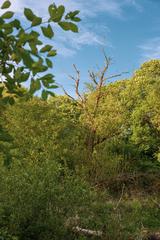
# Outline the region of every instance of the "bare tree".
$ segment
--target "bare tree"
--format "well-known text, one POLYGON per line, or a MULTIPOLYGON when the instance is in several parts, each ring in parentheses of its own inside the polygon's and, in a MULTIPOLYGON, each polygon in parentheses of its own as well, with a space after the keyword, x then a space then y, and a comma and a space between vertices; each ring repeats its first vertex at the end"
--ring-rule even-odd
POLYGON ((92 158, 92 154, 94 150, 95 146, 105 141, 106 139, 105 137, 101 137, 97 135, 97 131, 96 118, 97 114, 101 101, 104 96, 104 92, 103 90, 106 83, 109 79, 121 76, 124 73, 109 76, 109 74, 107 77, 108 72, 111 62, 111 58, 108 58, 104 52, 105 63, 104 61, 104 66, 97 72, 92 71, 88 71, 89 75, 89 78, 94 88, 95 97, 94 101, 94 106, 92 110, 92 112, 88 107, 88 95, 84 94, 81 93, 79 88, 80 86, 80 72, 74 63, 73 67, 75 71, 75 76, 69 76, 74 82, 74 86, 75 90, 76 98, 73 97, 61 86, 66 96, 68 96, 71 100, 76 101, 76 102, 84 113, 87 124, 86 124, 89 131, 85 141, 88 154, 88 158, 92 158))

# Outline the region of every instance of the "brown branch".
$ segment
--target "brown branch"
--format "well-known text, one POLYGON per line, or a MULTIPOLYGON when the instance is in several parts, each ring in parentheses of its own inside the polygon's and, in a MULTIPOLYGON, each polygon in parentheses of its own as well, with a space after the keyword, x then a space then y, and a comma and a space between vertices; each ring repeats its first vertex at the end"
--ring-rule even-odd
POLYGON ((95 73, 90 71, 88 71, 91 81, 93 81, 93 82, 97 87, 98 83, 96 79, 97 78, 95 73))
POLYGON ((62 85, 58 84, 57 84, 61 89, 62 87, 62 91, 63 89, 64 94, 74 101, 76 101, 76 99, 75 99, 66 91, 62 85))
POLYGON ((73 64, 73 66, 77 74, 77 77, 76 78, 70 75, 69 76, 71 79, 75 81, 75 91, 77 96, 81 101, 83 105, 84 103, 84 99, 82 95, 80 94, 79 89, 80 76, 80 72, 77 68, 75 64, 73 64))
POLYGON ((101 97, 102 97, 102 88, 104 85, 106 80, 105 75, 109 67, 110 61, 111 61, 110 58, 107 58, 104 52, 105 61, 105 65, 104 67, 100 72, 99 81, 97 85, 97 89, 96 89, 98 93, 96 98, 96 102, 95 107, 93 112, 94 114, 94 118, 96 115, 97 111, 101 97))

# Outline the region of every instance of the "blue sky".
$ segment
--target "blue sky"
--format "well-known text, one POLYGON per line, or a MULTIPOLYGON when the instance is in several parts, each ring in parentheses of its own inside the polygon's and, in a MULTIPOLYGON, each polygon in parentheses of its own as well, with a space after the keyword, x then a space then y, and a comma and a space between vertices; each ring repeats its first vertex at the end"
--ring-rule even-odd
MULTIPOLYGON (((64 4, 68 10, 80 10, 80 16, 82 20, 79 26, 79 33, 75 34, 70 32, 64 32, 55 28, 55 38, 52 43, 58 50, 58 55, 54 60, 54 67, 53 71, 56 76, 56 81, 63 85, 71 94, 73 90, 72 83, 68 76, 74 73, 72 66, 74 62, 81 71, 82 82, 88 81, 88 77, 87 73, 88 69, 95 69, 103 64, 103 58, 102 49, 104 48, 108 56, 112 57, 112 65, 110 69, 110 73, 117 73, 125 71, 129 71, 130 75, 143 62, 149 59, 156 58, 160 58, 160 0, 55 0, 55 4, 64 4)), ((21 14, 24 7, 29 7, 35 10, 40 16, 45 17, 47 14, 47 6, 54 2, 50 0, 12 0, 14 10, 21 14)), ((129 77, 127 75, 123 77, 129 77)), ((62 92, 59 89, 58 92, 62 92)))

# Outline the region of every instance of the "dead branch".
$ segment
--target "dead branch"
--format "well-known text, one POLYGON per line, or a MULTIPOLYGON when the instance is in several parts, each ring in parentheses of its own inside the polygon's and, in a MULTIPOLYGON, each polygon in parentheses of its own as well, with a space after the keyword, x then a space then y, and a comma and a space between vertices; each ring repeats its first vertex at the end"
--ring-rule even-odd
POLYGON ((63 91, 66 96, 67 96, 74 101, 76 101, 64 88, 62 85, 58 84, 57 85, 61 88, 62 88, 63 91))
POLYGON ((75 81, 75 91, 77 96, 81 101, 83 105, 84 103, 84 99, 82 95, 80 93, 79 88, 80 76, 80 72, 77 68, 75 64, 73 64, 73 66, 77 75, 78 76, 74 77, 70 75, 69 76, 71 79, 75 81))
POLYGON ((93 82, 97 87, 98 83, 96 79, 98 78, 97 77, 96 74, 92 71, 93 72, 89 71, 88 71, 90 79, 92 80, 90 81, 94 81, 93 82))
POLYGON ((72 230, 73 232, 87 236, 95 236, 100 237, 104 234, 103 233, 102 231, 98 231, 87 229, 86 229, 76 226, 77 227, 73 227, 72 230))
MULTIPOLYGON (((102 88, 105 84, 106 79, 105 76, 106 73, 109 67, 111 60, 112 59, 108 58, 107 57, 104 52, 105 61, 105 65, 102 70, 99 70, 101 71, 97 74, 99 77, 99 82, 98 82, 96 90, 97 90, 96 102, 93 113, 94 113, 94 117, 95 117, 97 112, 100 100, 102 96, 102 88)), ((93 78, 95 75, 92 74, 93 78)), ((93 79, 92 79, 93 81, 95 80, 93 79)))
POLYGON ((80 221, 80 219, 78 215, 74 216, 76 217, 71 217, 67 219, 65 223, 65 227, 69 229, 75 233, 87 236, 94 236, 101 237, 103 234, 103 232, 101 231, 92 230, 84 228, 79 227, 80 221))
POLYGON ((121 195, 119 200, 114 208, 115 211, 119 206, 122 200, 124 194, 125 184, 123 184, 121 195))

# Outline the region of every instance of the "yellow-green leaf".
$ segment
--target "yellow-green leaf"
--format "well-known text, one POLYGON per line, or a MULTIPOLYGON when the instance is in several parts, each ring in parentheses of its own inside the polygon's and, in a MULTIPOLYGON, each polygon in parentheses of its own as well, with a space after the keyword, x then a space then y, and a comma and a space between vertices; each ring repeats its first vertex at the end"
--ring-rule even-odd
POLYGON ((13 17, 14 13, 12 11, 8 11, 4 13, 1 17, 4 19, 9 19, 13 17))
POLYGON ((41 31, 42 30, 44 36, 51 39, 54 35, 54 33, 50 24, 46 27, 41 27, 41 31))
POLYGON ((32 11, 31 9, 27 8, 24 9, 24 14, 27 19, 27 20, 32 21, 34 21, 32 20, 36 17, 35 16, 32 11))
POLYGON ((1 9, 6 9, 10 7, 11 6, 11 2, 8 0, 6 1, 2 4, 1 9))

